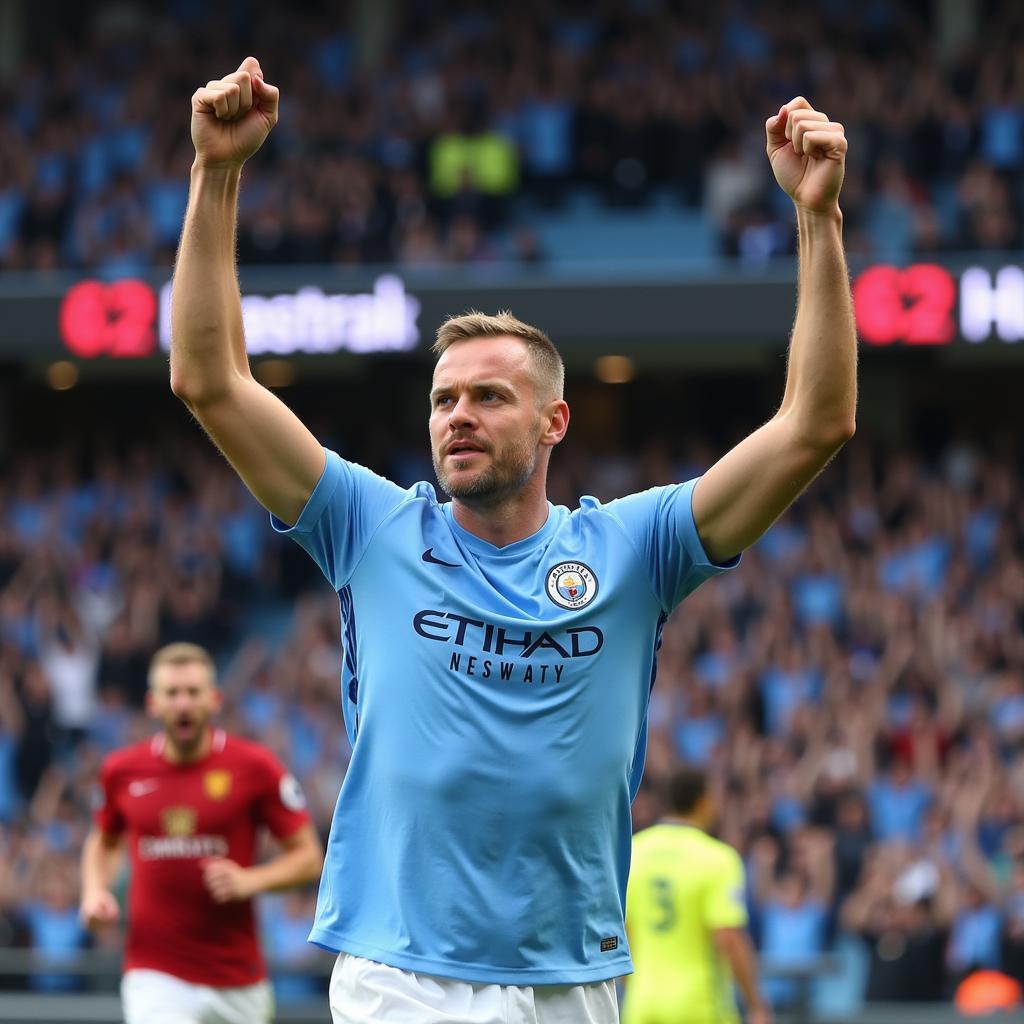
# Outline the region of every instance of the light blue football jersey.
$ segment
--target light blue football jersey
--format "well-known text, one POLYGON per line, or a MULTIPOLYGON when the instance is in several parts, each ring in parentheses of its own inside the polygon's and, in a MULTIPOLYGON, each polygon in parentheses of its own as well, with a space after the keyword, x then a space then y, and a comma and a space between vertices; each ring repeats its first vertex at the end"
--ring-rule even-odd
POLYGON ((475 982, 525 985, 590 983, 632 971, 623 922, 631 843, 630 806, 642 776, 647 737, 647 710, 662 626, 671 610, 702 581, 726 568, 708 562, 690 512, 694 482, 653 489, 605 504, 585 497, 577 511, 551 505, 545 526, 529 537, 499 549, 462 528, 426 482, 406 490, 328 451, 326 469, 294 527, 273 522, 308 551, 340 595, 344 655, 341 698, 353 756, 335 809, 311 942, 412 971, 475 982))

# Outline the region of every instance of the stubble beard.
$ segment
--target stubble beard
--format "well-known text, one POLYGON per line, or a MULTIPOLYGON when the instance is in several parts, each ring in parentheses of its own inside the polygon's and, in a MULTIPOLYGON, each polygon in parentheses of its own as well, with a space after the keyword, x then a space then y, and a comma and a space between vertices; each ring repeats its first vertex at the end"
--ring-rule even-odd
POLYGON ((536 470, 537 450, 528 437, 519 442, 511 443, 494 456, 489 466, 463 482, 456 482, 443 466, 443 457, 432 451, 433 466, 440 486, 449 497, 471 506, 484 507, 496 506, 523 488, 536 470))
POLYGON ((172 749, 177 757, 182 760, 190 760, 194 758, 202 745, 209 723, 209 717, 205 718, 197 718, 193 734, 190 738, 183 740, 176 735, 173 725, 165 726, 165 736, 167 745, 172 749))

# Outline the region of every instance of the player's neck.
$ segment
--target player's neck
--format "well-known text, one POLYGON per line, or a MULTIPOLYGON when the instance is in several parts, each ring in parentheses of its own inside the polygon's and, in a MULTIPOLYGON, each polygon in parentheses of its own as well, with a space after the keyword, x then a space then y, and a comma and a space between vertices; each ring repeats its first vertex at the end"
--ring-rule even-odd
POLYGON ((469 503, 457 498, 453 500, 453 515, 459 526, 483 540, 500 548, 532 536, 542 528, 547 520, 549 512, 547 499, 542 480, 539 486, 528 484, 505 501, 492 505, 480 505, 469 503))
POLYGON ((662 816, 660 820, 662 824, 679 825, 694 828, 703 831, 707 831, 707 825, 695 818, 681 815, 666 814, 662 816))
POLYGON ((194 747, 183 749, 174 743, 168 735, 163 748, 163 755, 166 761, 177 764, 192 763, 203 759, 209 754, 212 747, 213 729, 208 726, 204 731, 199 741, 194 747))

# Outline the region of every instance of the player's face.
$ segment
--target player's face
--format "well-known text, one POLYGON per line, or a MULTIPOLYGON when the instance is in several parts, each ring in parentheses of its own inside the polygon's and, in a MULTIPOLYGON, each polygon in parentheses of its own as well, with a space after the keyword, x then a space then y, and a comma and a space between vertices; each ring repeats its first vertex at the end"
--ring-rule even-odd
POLYGON ((187 757, 198 749, 203 740, 210 718, 220 707, 220 695, 211 678, 208 669, 200 663, 188 663, 179 665, 167 664, 157 667, 152 680, 148 697, 148 705, 151 715, 161 721, 168 741, 180 755, 187 757))
POLYGON ((453 344, 440 358, 435 368, 431 398, 430 433, 434 468, 440 485, 450 497, 482 506, 496 505, 523 487, 536 471, 542 424, 528 347, 516 337, 478 338, 453 344))

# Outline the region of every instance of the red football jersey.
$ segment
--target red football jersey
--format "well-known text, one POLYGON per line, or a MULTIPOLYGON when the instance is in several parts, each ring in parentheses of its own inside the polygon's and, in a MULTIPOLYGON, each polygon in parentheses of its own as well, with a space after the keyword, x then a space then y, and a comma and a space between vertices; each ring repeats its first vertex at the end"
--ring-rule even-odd
POLYGON ((124 969, 150 967, 190 982, 220 987, 250 985, 265 977, 265 967, 258 940, 252 900, 216 904, 203 883, 201 865, 210 857, 228 857, 244 867, 253 865, 258 831, 264 825, 280 840, 310 821, 299 784, 266 748, 216 729, 209 754, 196 762, 176 764, 163 757, 164 735, 114 753, 105 760, 101 770, 102 799, 94 814, 97 827, 109 835, 127 834, 132 872, 128 904, 124 969))

